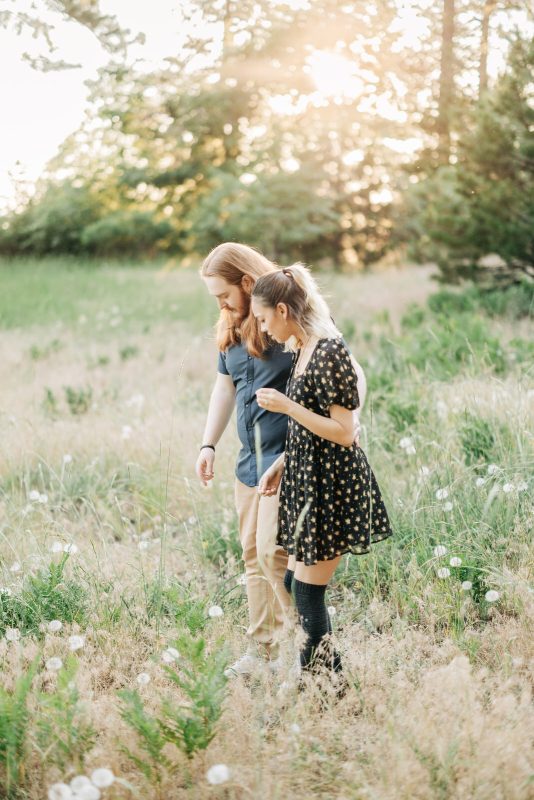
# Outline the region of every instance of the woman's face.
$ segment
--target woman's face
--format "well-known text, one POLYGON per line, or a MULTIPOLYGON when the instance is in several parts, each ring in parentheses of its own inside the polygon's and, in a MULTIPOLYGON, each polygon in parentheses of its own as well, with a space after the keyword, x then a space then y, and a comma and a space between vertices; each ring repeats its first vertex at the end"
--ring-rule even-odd
POLYGON ((287 306, 281 302, 276 308, 265 306, 258 297, 253 296, 251 300, 251 308, 252 312, 260 324, 261 330, 268 333, 272 338, 278 342, 284 342, 288 340, 293 333, 293 325, 287 320, 287 306))

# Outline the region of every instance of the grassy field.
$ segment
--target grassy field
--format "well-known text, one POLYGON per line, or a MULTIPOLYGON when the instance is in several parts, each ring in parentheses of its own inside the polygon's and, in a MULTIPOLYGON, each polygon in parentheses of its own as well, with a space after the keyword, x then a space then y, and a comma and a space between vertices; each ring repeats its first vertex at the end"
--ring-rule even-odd
MULTIPOLYGON (((361 440, 382 486, 396 535, 367 556, 345 558, 329 591, 336 636, 352 686, 346 698, 319 711, 312 692, 284 702, 276 695, 280 680, 265 674, 251 683, 225 681, 223 670, 245 647, 246 603, 233 503, 233 469, 238 443, 233 422, 217 450, 215 485, 206 491, 196 482, 194 467, 217 361, 212 326, 217 314, 195 271, 168 270, 162 265, 93 265, 67 261, 0 263, 0 670, 0 797, 42 800, 52 786, 105 767, 114 773, 93 775, 103 798, 300 798, 521 800, 534 797, 533 630, 534 612, 533 576, 534 350, 528 304, 520 290, 488 301, 475 293, 439 292, 429 268, 406 268, 354 277, 323 276, 335 318, 365 369, 370 387, 361 440)), ((283 650, 287 669, 294 660, 294 636, 290 627, 283 650)), ((98 797, 96 790, 79 778, 77 797, 98 797)))

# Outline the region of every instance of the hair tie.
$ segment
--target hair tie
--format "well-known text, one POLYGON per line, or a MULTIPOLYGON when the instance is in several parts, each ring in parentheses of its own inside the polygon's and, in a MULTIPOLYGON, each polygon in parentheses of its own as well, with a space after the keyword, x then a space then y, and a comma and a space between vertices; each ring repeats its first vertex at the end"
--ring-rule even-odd
POLYGON ((287 277, 292 278, 293 278, 293 276, 289 269, 285 268, 282 271, 287 277))

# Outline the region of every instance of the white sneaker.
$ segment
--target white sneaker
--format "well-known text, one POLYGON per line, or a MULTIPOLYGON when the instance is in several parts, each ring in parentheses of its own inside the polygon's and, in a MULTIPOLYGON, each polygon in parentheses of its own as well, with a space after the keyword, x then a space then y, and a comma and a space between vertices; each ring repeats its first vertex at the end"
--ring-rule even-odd
POLYGON ((223 672, 228 679, 240 675, 251 675, 258 671, 264 663, 263 659, 260 659, 257 655, 247 652, 223 672))

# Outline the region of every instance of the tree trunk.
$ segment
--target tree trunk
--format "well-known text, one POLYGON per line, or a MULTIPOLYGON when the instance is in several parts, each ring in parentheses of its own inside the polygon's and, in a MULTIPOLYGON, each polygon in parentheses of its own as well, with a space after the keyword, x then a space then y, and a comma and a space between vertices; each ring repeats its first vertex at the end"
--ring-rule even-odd
POLYGON ((484 4, 482 21, 480 59, 479 70, 479 100, 488 87, 488 76, 487 72, 488 52, 489 28, 490 18, 496 6, 495 0, 485 0, 484 4))
POLYGON ((437 130, 439 138, 438 150, 440 163, 448 163, 450 154, 450 138, 451 110, 453 101, 454 83, 454 54, 453 50, 454 34, 455 0, 443 0, 443 20, 441 53, 440 76, 437 130))

